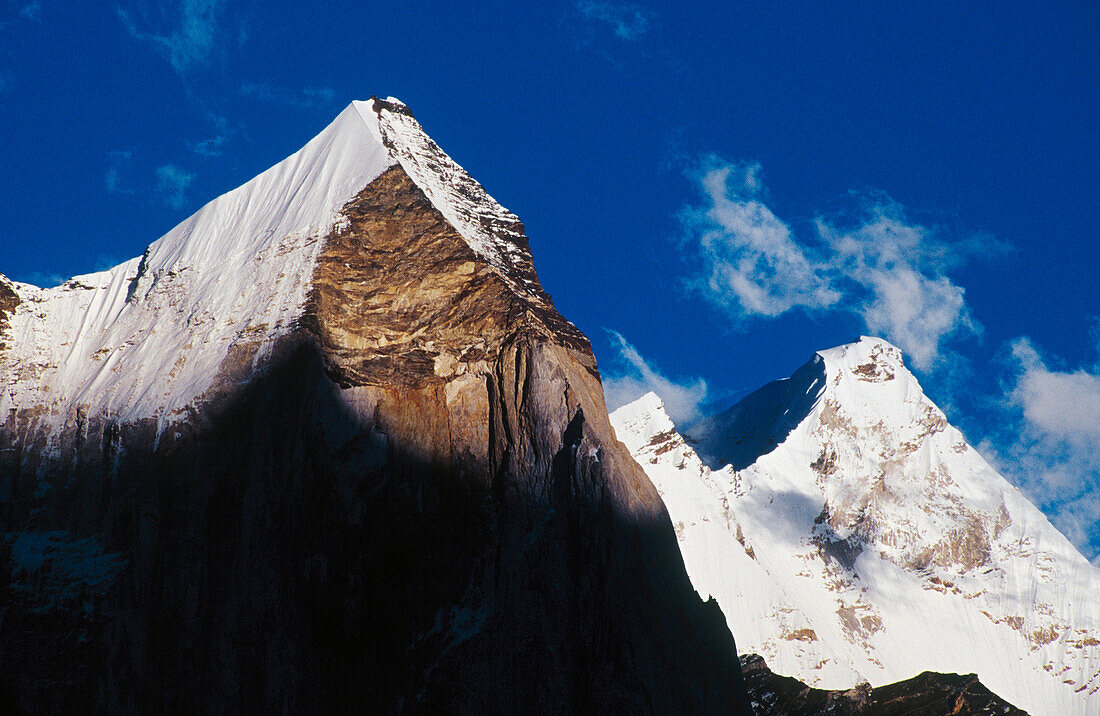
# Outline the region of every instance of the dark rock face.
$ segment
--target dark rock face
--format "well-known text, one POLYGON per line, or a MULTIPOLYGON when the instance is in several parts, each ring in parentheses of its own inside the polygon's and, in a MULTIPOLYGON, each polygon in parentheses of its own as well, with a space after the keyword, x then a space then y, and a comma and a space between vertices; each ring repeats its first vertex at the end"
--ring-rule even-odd
POLYGON ((225 359, 215 395, 188 421, 159 433, 154 421, 120 425, 98 415, 78 416, 55 450, 47 450, 30 416, 11 417, 0 430, 0 605, 0 708, 18 712, 169 712, 748 713, 733 640, 715 603, 702 604, 688 581, 669 518, 657 493, 610 429, 593 356, 584 335, 558 315, 545 293, 519 296, 469 248, 398 166, 393 167, 346 206, 347 225, 327 238, 302 326, 279 341, 258 372, 250 368, 256 345, 241 344, 225 359))
POLYGON ((965 675, 925 672, 911 679, 875 688, 862 684, 846 691, 831 691, 812 688, 793 678, 774 674, 759 655, 752 654, 741 657, 742 669, 755 713, 759 715, 794 716, 807 716, 832 713, 836 716, 921 716, 976 715, 1027 716, 1025 712, 1013 706, 988 690, 974 674, 965 675))

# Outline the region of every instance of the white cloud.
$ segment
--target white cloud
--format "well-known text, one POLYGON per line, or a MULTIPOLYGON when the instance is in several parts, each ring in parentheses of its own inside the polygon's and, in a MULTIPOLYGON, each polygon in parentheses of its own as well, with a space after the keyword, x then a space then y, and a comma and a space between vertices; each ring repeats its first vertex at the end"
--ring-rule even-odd
POLYGON ((970 316, 962 289, 943 273, 977 254, 1004 252, 1004 246, 981 236, 950 242, 931 229, 908 221, 902 208, 885 196, 864 196, 855 222, 819 217, 807 229, 812 241, 799 240, 790 224, 778 217, 761 201, 760 165, 733 163, 710 157, 696 178, 706 202, 683 212, 682 221, 699 255, 702 270, 694 282, 709 299, 725 309, 732 318, 775 317, 797 308, 805 311, 842 310, 861 316, 869 331, 886 337, 905 351, 918 369, 929 371, 942 355, 942 343, 953 334, 977 334, 981 328, 970 316))
POLYGON ((701 378, 690 379, 680 382, 663 375, 617 332, 608 331, 612 339, 613 347, 617 349, 621 365, 618 372, 606 371, 603 382, 605 400, 610 411, 629 403, 649 392, 654 392, 661 398, 670 416, 677 425, 684 426, 702 417, 701 406, 707 400, 708 390, 706 382, 701 378))
POLYGON ((157 180, 156 191, 166 203, 170 207, 176 210, 182 209, 186 204, 186 194, 187 190, 194 180, 195 175, 186 171, 175 165, 169 164, 157 168, 156 173, 157 180))
POLYGON ((1021 337, 1010 345, 1015 378, 1008 392, 1007 401, 1021 419, 1012 426, 1006 448, 1002 447, 1000 465, 1044 511, 1055 525, 1088 557, 1100 565, 1100 365, 1069 371, 1052 370, 1030 340, 1021 337))
POLYGON ((214 47, 221 2, 217 0, 182 0, 179 15, 170 31, 160 34, 143 30, 125 9, 116 7, 116 12, 131 36, 150 45, 167 59, 176 71, 181 75, 194 65, 207 62, 214 47))
POLYGON ((635 41, 640 39, 645 35, 649 28, 653 13, 644 7, 631 3, 589 0, 582 0, 576 3, 576 8, 585 18, 602 22, 608 25, 617 38, 627 41, 635 41))
POLYGON ((839 227, 820 217, 814 223, 816 231, 828 247, 824 260, 833 283, 844 295, 843 307, 860 315, 871 332, 883 335, 903 349, 919 369, 929 371, 940 356, 943 341, 953 334, 978 334, 982 328, 972 319, 964 297, 964 290, 943 274, 945 268, 963 263, 970 253, 1004 250, 992 241, 985 250, 976 238, 964 244, 948 242, 931 229, 909 222, 900 206, 885 196, 864 197, 862 214, 854 226, 839 227))
POLYGON ((713 161, 698 179, 709 202, 706 207, 685 213, 685 219, 697 237, 708 272, 703 278, 708 295, 727 307, 740 310, 747 314, 777 316, 795 307, 824 308, 835 304, 840 297, 828 284, 828 280, 793 238, 789 227, 756 198, 760 188, 758 179, 759 165, 718 164, 713 161))
POLYGON ((1100 376, 1082 369, 1072 372, 1050 371, 1032 343, 1025 337, 1012 343, 1012 354, 1021 371, 1011 396, 1013 401, 1022 408, 1029 426, 1042 435, 1056 437, 1072 444, 1095 446, 1100 450, 1100 376))

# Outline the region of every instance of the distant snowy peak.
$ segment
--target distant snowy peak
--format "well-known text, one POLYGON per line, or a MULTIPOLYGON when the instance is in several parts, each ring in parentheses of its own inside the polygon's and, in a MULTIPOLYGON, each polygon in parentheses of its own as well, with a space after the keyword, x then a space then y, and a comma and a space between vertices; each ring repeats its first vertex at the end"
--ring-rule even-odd
POLYGON ((294 154, 243 185, 211 201, 148 247, 144 254, 107 271, 75 277, 58 287, 48 289, 2 281, 0 313, 0 416, 15 410, 25 416, 27 427, 53 434, 75 427, 75 413, 101 412, 121 421, 153 418, 163 427, 181 419, 218 384, 247 377, 270 350, 275 340, 294 328, 302 315, 325 238, 347 222, 341 210, 378 177, 397 164, 466 242, 519 296, 547 307, 551 303, 537 281, 521 221, 494 200, 427 136, 405 105, 394 99, 350 103, 325 129, 294 154))
POLYGON ((813 360, 822 362, 827 379, 823 399, 842 402, 850 416, 864 425, 880 421, 899 427, 906 424, 927 422, 938 430, 946 427, 946 417, 926 396, 916 377, 905 366, 901 351, 882 339, 862 337, 857 342, 818 352, 813 360))
POLYGON ((1100 712, 1100 574, 1048 520, 978 454, 923 391, 895 347, 880 339, 862 338, 857 342, 817 353, 791 377, 768 384, 723 413, 701 421, 681 438, 656 396, 648 395, 612 414, 612 425, 666 500, 692 580, 701 593, 714 595, 724 610, 741 650, 763 654, 774 669, 817 686, 846 689, 859 680, 882 684, 911 677, 924 670, 977 674, 992 690, 1034 714, 1091 714, 1100 712))
POLYGON ((633 402, 618 409, 615 413, 620 424, 629 427, 629 430, 619 437, 633 452, 642 447, 642 441, 647 441, 660 434, 675 432, 676 428, 668 414, 660 397, 652 391, 633 402))
MULTIPOLYGON (((953 572, 964 572, 988 563, 994 545, 1015 519, 1026 525, 1044 517, 967 443, 964 437, 924 393, 917 379, 905 366, 900 350, 883 340, 864 337, 857 342, 820 352, 788 379, 774 382, 744 399, 732 409, 701 423, 686 436, 713 470, 729 464, 794 489, 821 494, 825 499, 815 527, 825 542, 845 540, 845 549, 855 550, 872 546, 884 557, 917 571, 933 564, 953 572), (740 462, 715 458, 738 455, 740 462)), ((1084 558, 1052 527, 1043 546, 1070 560, 1084 558)))

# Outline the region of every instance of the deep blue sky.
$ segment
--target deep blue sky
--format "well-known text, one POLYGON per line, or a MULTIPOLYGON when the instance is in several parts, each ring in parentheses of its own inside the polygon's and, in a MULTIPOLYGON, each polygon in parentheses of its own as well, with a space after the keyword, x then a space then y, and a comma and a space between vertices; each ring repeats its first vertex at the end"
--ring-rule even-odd
POLYGON ((678 394, 686 416, 707 390, 704 408, 725 405, 769 380, 789 374, 813 352, 875 331, 918 356, 902 318, 875 303, 905 267, 929 286, 955 290, 972 327, 935 332, 918 372, 928 391, 1009 476, 1021 483, 1091 558, 1100 550, 1100 428, 1080 424, 1100 409, 1100 251, 1097 247, 1099 14, 1096 3, 834 3, 716 2, 667 5, 589 0, 557 4, 399 2, 309 4, 239 0, 102 4, 0 0, 0 273, 44 285, 131 257, 211 198, 238 185, 300 147, 351 100, 389 94, 404 100, 439 144, 526 223, 541 278, 562 312, 591 336, 602 367, 624 390, 643 382, 678 394), (786 263, 767 289, 780 298, 767 310, 753 310, 728 285, 706 288, 704 279, 750 255, 770 266, 783 231, 831 299, 801 299, 786 263), (916 231, 918 242, 851 273, 880 243, 868 228, 875 210, 916 231), (715 219, 700 179, 728 170, 724 206, 751 224, 715 219), (864 242, 854 255, 814 228, 814 219, 864 242), (719 249, 703 251, 707 235, 719 249))

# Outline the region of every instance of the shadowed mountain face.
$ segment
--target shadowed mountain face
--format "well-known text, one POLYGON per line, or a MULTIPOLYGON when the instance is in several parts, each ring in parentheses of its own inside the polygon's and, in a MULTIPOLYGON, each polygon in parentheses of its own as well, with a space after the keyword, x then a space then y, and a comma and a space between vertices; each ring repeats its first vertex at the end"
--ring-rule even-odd
POLYGON ((747 396, 726 411, 703 419, 691 427, 685 438, 694 445, 700 457, 709 468, 718 470, 729 464, 735 471, 746 468, 762 456, 772 452, 809 414, 825 387, 825 369, 822 361, 812 361, 802 367, 789 378, 774 381, 747 396))
POLYGON ((1026 716, 1026 712, 1015 707, 988 690, 974 674, 964 675, 926 672, 907 680, 874 688, 865 683, 848 690, 826 690, 812 688, 793 678, 775 674, 769 670, 763 658, 751 653, 741 658, 742 668, 755 712, 761 716, 813 716, 819 714, 832 714, 836 716, 942 716, 953 715, 1026 716))
POLYGON ((594 359, 585 336, 559 316, 530 269, 505 277, 482 260, 399 165, 393 165, 353 198, 317 258, 308 303, 296 328, 267 346, 242 340, 230 350, 204 399, 181 421, 166 425, 153 418, 116 423, 107 412, 74 415, 59 436, 41 430, 34 410, 14 410, 0 429, 0 586, 4 609, 0 630, 0 708, 37 713, 289 712, 630 713, 748 713, 732 637, 715 602, 702 604, 688 581, 669 518, 656 491, 610 428, 594 359))

